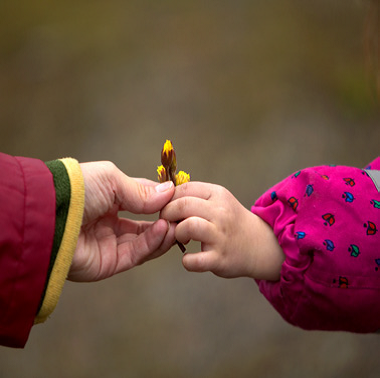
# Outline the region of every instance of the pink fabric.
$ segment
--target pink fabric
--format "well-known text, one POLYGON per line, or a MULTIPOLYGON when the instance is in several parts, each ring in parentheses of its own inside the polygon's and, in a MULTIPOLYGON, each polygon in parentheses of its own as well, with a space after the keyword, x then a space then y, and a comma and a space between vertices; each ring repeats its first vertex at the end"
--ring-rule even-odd
POLYGON ((55 191, 52 176, 49 170, 43 162, 38 160, 25 158, 17 158, 0 153, 0 281, 0 344, 15 347, 23 347, 26 342, 36 314, 45 284, 52 246, 55 224, 55 191))
MULTIPOLYGON (((363 169, 341 166, 323 166, 304 169, 295 173, 269 190, 257 200, 252 210, 272 227, 287 258, 282 267, 280 282, 258 281, 260 290, 282 316, 290 323, 305 329, 334 330, 343 330, 355 332, 374 332, 380 329, 380 194, 375 184, 367 173, 363 169)), ((368 168, 380 171, 380 158, 377 158, 368 168)))

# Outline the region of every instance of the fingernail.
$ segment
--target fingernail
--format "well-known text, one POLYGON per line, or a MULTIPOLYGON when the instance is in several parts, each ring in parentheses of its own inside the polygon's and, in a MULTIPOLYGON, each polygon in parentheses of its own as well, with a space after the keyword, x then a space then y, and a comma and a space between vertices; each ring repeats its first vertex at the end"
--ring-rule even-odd
POLYGON ((156 191, 159 192, 163 192, 168 190, 172 188, 174 184, 173 183, 172 181, 167 181, 165 182, 160 184, 155 187, 156 191))

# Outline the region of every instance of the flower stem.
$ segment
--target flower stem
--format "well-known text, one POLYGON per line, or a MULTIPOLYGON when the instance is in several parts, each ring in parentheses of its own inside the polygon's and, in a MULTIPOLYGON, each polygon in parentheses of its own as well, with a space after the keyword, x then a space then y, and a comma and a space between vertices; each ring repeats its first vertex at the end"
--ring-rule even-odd
POLYGON ((182 253, 185 253, 186 251, 186 247, 181 243, 176 240, 176 243, 180 249, 182 253))

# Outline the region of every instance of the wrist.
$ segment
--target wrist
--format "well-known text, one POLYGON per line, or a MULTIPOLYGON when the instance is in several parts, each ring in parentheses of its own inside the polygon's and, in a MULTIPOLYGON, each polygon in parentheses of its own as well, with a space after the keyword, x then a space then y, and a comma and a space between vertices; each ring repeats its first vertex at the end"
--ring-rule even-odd
POLYGON ((285 258, 284 252, 279 244, 278 240, 274 233, 272 228, 263 220, 254 214, 252 214, 255 218, 256 227, 254 228, 255 238, 254 252, 255 256, 255 261, 252 278, 256 279, 272 281, 276 281, 280 279, 281 268, 285 258))

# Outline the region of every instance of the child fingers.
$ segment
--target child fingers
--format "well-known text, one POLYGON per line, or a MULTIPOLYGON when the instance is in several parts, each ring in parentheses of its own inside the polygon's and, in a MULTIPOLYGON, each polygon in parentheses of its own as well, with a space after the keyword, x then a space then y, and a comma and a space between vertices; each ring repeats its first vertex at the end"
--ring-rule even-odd
POLYGON ((216 265, 217 265, 218 257, 217 253, 213 251, 206 251, 208 252, 189 253, 184 255, 182 262, 185 269, 191 272, 200 272, 213 271, 216 265))
POLYGON ((211 197, 213 192, 217 185, 201 182, 189 182, 182 185, 176 187, 176 190, 174 195, 173 200, 187 196, 196 197, 207 200, 211 197))
POLYGON ((175 232, 176 239, 180 242, 187 244, 191 240, 198 241, 207 244, 213 244, 215 240, 216 232, 216 228, 214 224, 205 219, 198 217, 189 217, 177 225, 175 232))
POLYGON ((190 217, 195 216, 203 218, 210 220, 212 212, 212 207, 208 201, 195 197, 184 197, 169 203, 161 212, 161 216, 162 218, 172 222, 179 221, 190 217))

